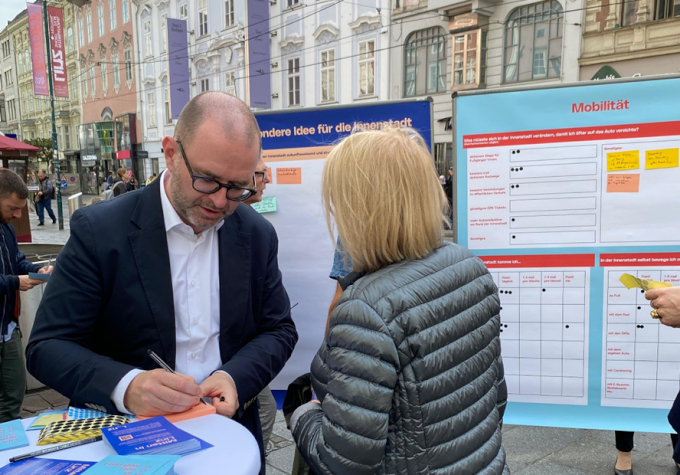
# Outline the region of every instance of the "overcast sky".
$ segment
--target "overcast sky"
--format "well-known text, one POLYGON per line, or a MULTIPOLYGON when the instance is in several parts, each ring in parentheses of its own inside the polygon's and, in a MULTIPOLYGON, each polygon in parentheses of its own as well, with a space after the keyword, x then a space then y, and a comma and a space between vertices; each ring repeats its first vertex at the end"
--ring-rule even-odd
POLYGON ((26 0, 0 0, 0 30, 4 29, 7 25, 8 21, 12 20, 13 18, 26 8, 26 0))

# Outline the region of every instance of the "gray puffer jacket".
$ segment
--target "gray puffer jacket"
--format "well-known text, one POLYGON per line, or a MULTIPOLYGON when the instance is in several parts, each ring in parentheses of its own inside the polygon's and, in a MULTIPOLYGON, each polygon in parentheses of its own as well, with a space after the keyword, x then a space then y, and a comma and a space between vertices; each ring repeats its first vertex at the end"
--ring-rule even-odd
POLYGON ((301 414, 293 432, 301 454, 317 474, 402 474, 509 475, 501 442, 501 420, 507 395, 501 362, 499 300, 495 286, 484 264, 465 248, 447 243, 423 259, 397 263, 360 278, 346 289, 332 314, 327 337, 312 363, 312 384, 323 405, 301 414))

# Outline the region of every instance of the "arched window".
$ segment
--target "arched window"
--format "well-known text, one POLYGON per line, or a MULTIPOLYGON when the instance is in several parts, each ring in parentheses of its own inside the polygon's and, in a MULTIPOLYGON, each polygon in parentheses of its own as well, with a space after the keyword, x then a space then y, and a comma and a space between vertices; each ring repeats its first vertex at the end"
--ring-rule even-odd
POLYGON ((563 9, 560 3, 555 0, 550 0, 516 8, 511 12, 505 26, 505 35, 504 68, 503 79, 505 83, 560 77, 561 73, 561 55, 562 51, 563 9))
POLYGON ((405 44, 404 97, 413 96, 446 91, 446 38, 444 30, 438 26, 413 32, 407 39, 405 44))

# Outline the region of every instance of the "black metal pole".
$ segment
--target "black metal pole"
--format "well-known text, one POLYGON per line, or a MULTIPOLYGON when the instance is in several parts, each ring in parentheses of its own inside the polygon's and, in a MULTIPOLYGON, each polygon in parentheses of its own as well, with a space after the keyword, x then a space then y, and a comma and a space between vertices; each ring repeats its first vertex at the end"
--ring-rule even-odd
POLYGON ((56 129, 55 112, 53 84, 50 39, 50 33, 48 19, 47 4, 47 0, 43 0, 44 33, 46 44, 47 66, 47 74, 48 78, 51 109, 52 129, 53 158, 56 177, 56 184, 55 182, 57 197, 57 209, 59 230, 64 230, 64 225, 62 205, 61 186, 60 187, 61 180, 60 163, 58 153, 58 146, 56 129))

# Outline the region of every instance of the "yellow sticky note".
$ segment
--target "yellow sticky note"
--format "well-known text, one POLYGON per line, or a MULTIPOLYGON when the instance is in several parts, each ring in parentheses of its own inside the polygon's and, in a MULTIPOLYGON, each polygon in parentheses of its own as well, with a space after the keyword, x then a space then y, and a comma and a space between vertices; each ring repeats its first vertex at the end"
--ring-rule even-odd
POLYGON ((607 153, 607 171, 618 171, 639 169, 639 151, 635 150, 636 151, 624 151, 607 153))
POLYGON ((679 151, 678 147, 673 149, 651 150, 646 152, 646 169, 651 169, 672 168, 679 167, 679 151))
POLYGON ((652 289, 668 287, 672 287, 672 284, 669 283, 642 279, 638 278, 626 273, 625 273, 620 277, 619 281, 625 285, 627 289, 636 288, 640 288, 646 291, 652 289))

